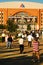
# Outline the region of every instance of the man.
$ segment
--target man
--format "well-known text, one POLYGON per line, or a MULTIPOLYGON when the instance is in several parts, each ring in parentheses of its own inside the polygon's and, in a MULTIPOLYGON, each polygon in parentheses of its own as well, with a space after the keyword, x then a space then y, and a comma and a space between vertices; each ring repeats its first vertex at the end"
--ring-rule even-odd
POLYGON ((31 48, 32 40, 33 38, 31 34, 29 33, 28 37, 27 35, 28 41, 28 46, 30 46, 31 48))
POLYGON ((37 41, 39 38, 39 33, 37 31, 36 35, 37 41))
POLYGON ((24 47, 22 35, 19 40, 20 52, 21 53, 23 53, 24 47))
POLYGON ((12 42, 13 40, 11 34, 8 36, 8 44, 9 48, 11 48, 12 42))

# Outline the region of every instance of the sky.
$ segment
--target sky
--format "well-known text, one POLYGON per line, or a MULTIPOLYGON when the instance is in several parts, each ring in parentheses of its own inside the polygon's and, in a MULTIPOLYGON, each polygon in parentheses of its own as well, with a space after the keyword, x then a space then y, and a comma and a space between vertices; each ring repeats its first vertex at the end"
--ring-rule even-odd
POLYGON ((21 1, 30 2, 34 2, 43 3, 43 0, 0 0, 0 2, 5 2, 16 1, 21 1))

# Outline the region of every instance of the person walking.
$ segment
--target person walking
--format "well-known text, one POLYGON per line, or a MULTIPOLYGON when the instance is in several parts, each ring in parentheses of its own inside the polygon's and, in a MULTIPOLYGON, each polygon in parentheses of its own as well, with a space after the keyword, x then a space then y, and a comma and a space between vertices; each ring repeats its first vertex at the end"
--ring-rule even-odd
POLYGON ((28 42, 28 46, 30 46, 31 48, 32 40, 33 38, 31 34, 29 33, 28 37, 27 35, 28 42))
POLYGON ((39 33, 37 31, 36 35, 37 41, 39 38, 39 33))
POLYGON ((2 42, 5 42, 5 33, 3 31, 2 36, 2 42))
POLYGON ((35 36, 32 42, 33 52, 33 60, 35 63, 35 59, 34 58, 36 57, 39 63, 40 58, 39 51, 39 43, 36 37, 35 36))
POLYGON ((19 39, 19 41, 20 53, 23 53, 24 47, 24 41, 22 37, 22 35, 19 39))
POLYGON ((5 36, 6 47, 8 48, 8 35, 5 36))
POLYGON ((13 40, 11 34, 8 36, 8 46, 7 47, 11 48, 12 42, 13 40))

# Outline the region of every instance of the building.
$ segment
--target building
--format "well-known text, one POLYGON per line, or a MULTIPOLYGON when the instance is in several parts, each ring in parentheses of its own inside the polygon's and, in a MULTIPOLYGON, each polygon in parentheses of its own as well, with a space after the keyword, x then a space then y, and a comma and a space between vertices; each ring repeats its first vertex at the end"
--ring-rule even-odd
POLYGON ((33 29, 40 30, 38 29, 43 30, 43 4, 32 2, 1 2, 0 5, 0 24, 6 24, 6 23, 9 18, 14 20, 15 25, 17 23, 21 29, 22 27, 25 28, 26 28, 28 23, 29 24, 31 25, 31 29, 33 29))

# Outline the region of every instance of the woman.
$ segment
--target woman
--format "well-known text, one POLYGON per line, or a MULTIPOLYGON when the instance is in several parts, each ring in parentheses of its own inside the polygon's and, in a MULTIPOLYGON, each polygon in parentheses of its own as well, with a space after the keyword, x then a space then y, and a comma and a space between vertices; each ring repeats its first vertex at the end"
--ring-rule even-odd
MULTIPOLYGON (((38 63, 40 58, 39 53, 39 43, 36 37, 35 36, 32 43, 33 51, 33 56, 37 57, 38 61, 38 63)), ((34 61, 35 61, 35 60, 34 59, 34 61)))

